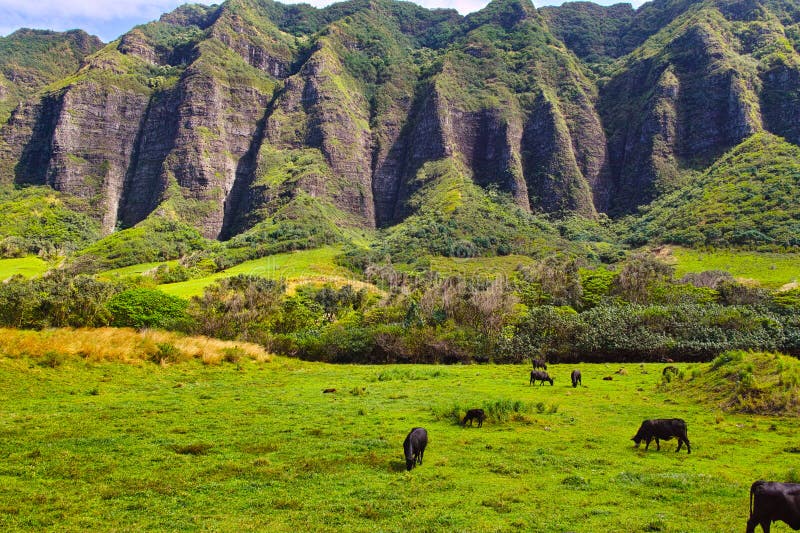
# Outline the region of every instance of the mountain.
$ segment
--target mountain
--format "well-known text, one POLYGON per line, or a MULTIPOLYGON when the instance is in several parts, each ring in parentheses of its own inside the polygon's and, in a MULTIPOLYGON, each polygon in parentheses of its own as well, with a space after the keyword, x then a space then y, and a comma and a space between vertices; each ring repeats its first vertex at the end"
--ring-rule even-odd
MULTIPOLYGON (((796 0, 653 0, 634 11, 628 4, 604 7, 581 1, 537 10, 529 0, 494 0, 482 10, 464 17, 451 10, 428 10, 411 3, 388 0, 354 0, 319 9, 264 0, 229 0, 217 6, 185 5, 103 47, 84 47, 64 72, 48 67, 40 85, 27 87, 0 132, 0 187, 48 188, 73 199, 74 212, 94 220, 104 238, 90 249, 105 258, 152 246, 151 255, 168 257, 204 246, 202 238, 221 240, 231 256, 242 259, 288 249, 367 238, 376 229, 386 229, 384 243, 401 251, 411 240, 432 254, 528 252, 553 238, 553 228, 536 215, 626 216, 701 179, 724 154, 756 134, 800 144, 800 3, 796 0), (178 228, 186 246, 157 245, 138 238, 149 228, 178 228), (443 228, 432 237, 420 228, 443 228)), ((0 66, 17 57, 0 46, 0 66)))
POLYGON ((74 30, 62 33, 42 30, 20 29, 6 37, 0 37, 0 124, 6 122, 12 110, 22 101, 47 84, 69 75, 79 68, 84 58, 98 50, 103 44, 99 39, 80 30, 74 30))

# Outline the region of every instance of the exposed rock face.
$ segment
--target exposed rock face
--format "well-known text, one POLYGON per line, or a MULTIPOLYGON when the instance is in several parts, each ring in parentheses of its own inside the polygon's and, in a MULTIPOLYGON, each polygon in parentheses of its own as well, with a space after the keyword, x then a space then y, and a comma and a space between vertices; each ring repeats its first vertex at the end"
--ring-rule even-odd
MULTIPOLYGON (((320 10, 246 0, 230 0, 217 7, 186 6, 125 34, 119 42, 73 64, 70 78, 24 100, 0 131, 0 184, 43 184, 88 200, 105 232, 139 223, 168 202, 176 215, 213 238, 230 238, 254 226, 300 198, 317 200, 321 210, 334 209, 348 225, 368 227, 391 225, 416 212, 410 198, 430 181, 438 180, 437 172, 418 172, 427 164, 449 158, 476 185, 507 193, 522 210, 566 214, 628 213, 677 186, 688 169, 704 169, 729 148, 763 128, 800 143, 800 57, 789 41, 800 22, 797 12, 750 0, 655 0, 635 11, 629 7, 576 4, 537 11, 528 0, 498 0, 468 17, 379 0, 320 10)), ((31 72, 21 67, 2 72, 0 100, 6 101, 31 72)), ((84 34, 72 36, 77 50, 94 53, 100 45, 84 34)))
POLYGON ((682 167, 705 166, 750 135, 761 129, 761 118, 758 103, 756 75, 749 69, 736 69, 732 66, 738 58, 728 44, 720 39, 719 20, 698 15, 687 19, 686 30, 656 54, 642 59, 632 58, 627 68, 603 87, 601 104, 606 126, 613 134, 609 140, 609 150, 612 155, 612 173, 616 180, 611 209, 613 213, 628 212, 676 185, 682 167))
POLYGON ((565 119, 555 104, 544 95, 537 100, 530 119, 526 125, 522 143, 525 148, 523 162, 526 175, 529 176, 531 204, 540 205, 548 212, 563 212, 574 211, 590 216, 594 214, 591 190, 580 169, 573 150, 570 136, 565 119))
POLYGON ((117 212, 123 190, 124 179, 129 167, 135 141, 148 101, 146 95, 113 87, 90 83, 68 89, 62 98, 60 113, 56 123, 51 141, 50 157, 44 182, 57 190, 87 199, 101 212, 102 230, 107 233, 113 230, 117 221, 117 212))

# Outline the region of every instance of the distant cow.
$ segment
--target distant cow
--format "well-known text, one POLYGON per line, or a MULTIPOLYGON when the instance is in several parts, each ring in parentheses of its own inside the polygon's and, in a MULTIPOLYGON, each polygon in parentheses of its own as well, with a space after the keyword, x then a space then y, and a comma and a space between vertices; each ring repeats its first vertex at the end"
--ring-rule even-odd
POLYGON ((575 388, 579 385, 583 385, 581 380, 582 378, 580 370, 574 369, 571 374, 571 379, 573 388, 575 388))
POLYGON ((467 411, 461 425, 466 426, 467 421, 469 421, 471 427, 474 419, 478 421, 478 427, 482 427, 482 424, 486 417, 485 412, 481 409, 471 409, 467 411))
POLYGON ((679 374, 679 371, 677 367, 670 365, 665 367, 662 371, 662 375, 666 376, 669 373, 675 374, 675 375, 679 374))
POLYGON ((545 360, 541 359, 532 359, 533 370, 538 369, 547 370, 547 365, 545 360))
POLYGON ((769 533, 772 521, 782 521, 788 524, 794 530, 800 529, 800 484, 759 481, 753 483, 750 490, 750 516, 747 524, 746 533, 754 533, 756 526, 760 524, 764 533, 769 533))
POLYGON ((546 380, 552 385, 554 380, 550 377, 548 373, 544 371, 532 370, 530 374, 530 380, 529 384, 534 385, 537 381, 541 381, 540 385, 543 385, 546 380))
POLYGON ((407 436, 403 444, 405 458, 406 460, 406 467, 409 472, 414 467, 415 463, 422 464, 424 452, 427 445, 428 439, 426 429, 417 427, 412 429, 407 436))
POLYGON ((687 427, 684 420, 675 418, 676 419, 656 419, 643 421, 637 433, 632 439, 636 443, 635 447, 638 448, 642 440, 646 441, 646 451, 649 447, 651 440, 655 439, 657 446, 657 450, 660 450, 659 439, 669 440, 675 437, 678 439, 678 447, 675 452, 679 451, 684 443, 686 444, 687 452, 691 453, 690 444, 687 435, 687 427))

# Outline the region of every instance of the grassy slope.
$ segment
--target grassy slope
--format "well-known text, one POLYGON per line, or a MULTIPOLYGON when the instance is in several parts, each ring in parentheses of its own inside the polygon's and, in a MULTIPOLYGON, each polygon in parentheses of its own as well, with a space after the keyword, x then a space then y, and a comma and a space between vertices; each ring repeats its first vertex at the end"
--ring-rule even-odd
POLYGON ((534 266, 537 262, 528 256, 516 255, 486 258, 482 257, 469 258, 445 257, 437 257, 431 258, 430 269, 446 276, 456 275, 468 277, 487 277, 492 278, 499 274, 510 276, 519 265, 528 266, 534 266))
POLYGON ((796 200, 800 190, 800 148, 770 134, 762 133, 750 137, 716 162, 698 179, 642 208, 639 214, 627 220, 626 237, 635 242, 666 242, 679 244, 724 246, 761 245, 796 247, 800 244, 800 206, 796 200))
POLYGON ((219 279, 242 274, 256 275, 272 279, 283 278, 290 282, 299 280, 320 281, 328 280, 333 281, 344 279, 350 275, 347 270, 334 264, 332 259, 342 251, 336 247, 324 247, 313 250, 289 252, 270 256, 242 263, 224 271, 205 277, 177 283, 161 285, 160 289, 169 294, 182 297, 189 297, 202 294, 204 288, 219 279))
POLYGON ((27 278, 38 276, 45 272, 49 267, 48 263, 38 257, 32 256, 8 259, 0 259, 0 281, 5 280, 15 275, 21 275, 27 278))
POLYGON ((713 270, 725 270, 741 280, 754 280, 764 287, 773 288, 778 288, 785 284, 800 281, 800 254, 765 253, 727 250, 715 250, 711 252, 702 251, 679 247, 675 247, 670 251, 675 260, 676 277, 682 277, 685 273, 713 270))
POLYGON ((162 265, 173 266, 179 263, 176 261, 168 261, 166 262, 157 262, 143 263, 104 271, 98 274, 98 276, 107 279, 120 278, 133 275, 140 274, 153 270, 162 265))
POLYGON ((0 447, 0 529, 151 530, 400 530, 413 523, 418 530, 641 531, 740 532, 748 515, 748 489, 752 480, 798 477, 790 450, 795 449, 798 419, 719 414, 680 395, 657 392, 661 365, 626 365, 628 375, 601 381, 619 367, 582 365, 585 388, 573 389, 567 384, 571 367, 554 366, 555 386, 528 387, 526 367, 333 366, 285 360, 204 366, 194 361, 166 367, 87 362, 73 358, 57 369, 39 367, 31 360, 0 357, 0 400, 3 404, 0 447), (629 439, 643 418, 679 415, 687 420, 694 453, 674 453, 675 441, 667 442, 662 451, 635 451, 629 439), (544 405, 509 422, 487 421, 482 429, 462 428, 436 413, 502 399, 544 405), (429 429, 430 441, 423 465, 408 474, 403 470, 401 442, 410 428, 419 424, 429 429), (326 387, 338 388, 336 394, 322 394, 326 387), (365 394, 349 393, 363 386, 365 394))
POLYGON ((731 411, 766 414, 771 413, 800 414, 800 364, 796 358, 777 354, 732 351, 721 355, 711 363, 700 365, 689 375, 674 379, 665 387, 670 390, 731 411))

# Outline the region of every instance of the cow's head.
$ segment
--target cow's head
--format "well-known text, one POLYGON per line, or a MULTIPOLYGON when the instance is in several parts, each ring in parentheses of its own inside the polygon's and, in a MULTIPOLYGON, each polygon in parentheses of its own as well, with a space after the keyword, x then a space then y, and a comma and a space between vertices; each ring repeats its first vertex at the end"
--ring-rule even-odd
POLYGON ((635 443, 635 448, 638 448, 642 440, 644 440, 643 436, 642 438, 638 433, 633 437, 631 438, 635 443))
POLYGON ((406 458, 406 467, 407 471, 413 470, 415 462, 413 458, 411 459, 406 458))

